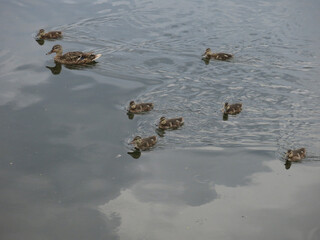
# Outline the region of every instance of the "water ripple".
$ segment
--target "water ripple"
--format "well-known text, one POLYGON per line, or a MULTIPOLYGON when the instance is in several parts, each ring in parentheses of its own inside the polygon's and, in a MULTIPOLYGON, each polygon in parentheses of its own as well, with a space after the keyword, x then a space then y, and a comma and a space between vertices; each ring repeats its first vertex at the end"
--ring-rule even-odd
POLYGON ((154 134, 158 120, 163 115, 170 117, 184 116, 186 124, 178 131, 167 131, 160 141, 160 147, 186 147, 275 145, 279 146, 279 156, 287 148, 303 145, 314 149, 317 138, 315 132, 319 132, 319 126, 316 120, 319 116, 319 107, 311 102, 318 102, 318 92, 306 85, 305 79, 312 79, 317 74, 319 61, 316 54, 304 45, 314 43, 295 36, 296 25, 285 20, 292 15, 280 4, 273 12, 273 4, 259 2, 259 10, 249 5, 244 6, 231 1, 206 2, 202 5, 194 2, 178 1, 179 8, 158 2, 146 1, 138 7, 131 1, 117 3, 99 1, 95 4, 108 4, 110 11, 100 9, 98 17, 84 19, 75 23, 62 26, 67 35, 63 40, 67 44, 79 44, 103 55, 94 71, 99 74, 128 81, 138 81, 149 87, 134 100, 155 102, 155 110, 142 116, 137 116, 137 128, 132 134, 148 135, 154 134), (229 62, 212 61, 207 65, 202 61, 200 56, 207 47, 220 51, 231 52, 235 57, 229 62), (223 120, 221 109, 224 101, 233 102, 243 102, 243 112, 236 116, 229 116, 228 121, 223 120), (213 13, 207 9, 215 9, 213 13))

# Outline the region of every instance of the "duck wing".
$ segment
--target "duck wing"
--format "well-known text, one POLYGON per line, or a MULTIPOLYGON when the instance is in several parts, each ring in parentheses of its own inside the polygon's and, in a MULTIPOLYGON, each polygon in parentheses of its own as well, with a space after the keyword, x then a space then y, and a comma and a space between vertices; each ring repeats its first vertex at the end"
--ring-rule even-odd
POLYGON ((62 37, 62 32, 60 31, 54 31, 46 33, 45 33, 43 37, 45 39, 54 39, 62 37))
POLYGON ((181 117, 177 118, 175 118, 167 120, 167 122, 171 128, 172 127, 179 126, 183 124, 184 122, 183 118, 181 117))
POLYGON ((242 108, 242 104, 240 103, 235 103, 237 104, 233 104, 232 107, 237 109, 241 109, 242 108))
POLYGON ((82 53, 82 59, 92 60, 92 61, 100 57, 102 55, 100 54, 94 54, 91 52, 87 52, 89 53, 82 53))
POLYGON ((216 55, 216 59, 221 60, 225 60, 229 59, 233 57, 233 55, 226 53, 217 53, 216 55))
POLYGON ((178 117, 180 118, 175 118, 171 120, 174 122, 179 122, 181 125, 184 121, 183 117, 178 117))
POLYGON ((154 146, 156 143, 156 137, 154 136, 152 136, 144 139, 143 138, 143 142, 138 146, 140 148, 138 149, 145 150, 149 149, 149 148, 154 146))
POLYGON ((140 103, 142 104, 138 104, 140 105, 142 109, 153 109, 153 103, 140 103))
POLYGON ((61 55, 61 59, 66 61, 67 62, 75 62, 75 63, 82 59, 83 59, 84 53, 82 52, 69 52, 67 53, 62 56, 61 55))

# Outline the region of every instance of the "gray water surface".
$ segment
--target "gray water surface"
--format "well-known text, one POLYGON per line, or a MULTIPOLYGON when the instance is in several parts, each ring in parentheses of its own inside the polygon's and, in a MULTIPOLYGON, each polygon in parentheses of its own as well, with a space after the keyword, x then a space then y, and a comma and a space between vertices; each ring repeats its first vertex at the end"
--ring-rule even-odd
POLYGON ((170 239, 248 239, 316 240, 320 238, 320 123, 320 54, 320 1, 236 1, 232 0, 124 1, 109 0, 85 1, 46 0, 42 1, 5 1, 0 2, 0 133, 1 137, 0 146, 0 238, 4 240, 85 239, 157 240, 170 239), (62 44, 64 51, 90 51, 103 54, 97 64, 86 67, 70 67, 55 65, 52 55, 44 55, 56 44, 62 44), (157 147, 138 155, 130 155, 132 148, 129 143, 135 135, 158 135, 157 147), (153 102, 156 108, 149 113, 128 118, 126 108, 131 100, 153 102), (155 130, 161 116, 185 118, 185 125, 178 130, 161 132, 155 130), (300 163, 285 166, 283 155, 288 148, 307 148, 307 158, 300 163), (235 58, 227 62, 211 60, 207 65, 200 56, 209 46, 213 51, 233 53, 235 58), (40 28, 63 31, 64 39, 37 43, 34 38, 40 28), (243 112, 224 120, 221 110, 225 101, 243 103, 243 112))

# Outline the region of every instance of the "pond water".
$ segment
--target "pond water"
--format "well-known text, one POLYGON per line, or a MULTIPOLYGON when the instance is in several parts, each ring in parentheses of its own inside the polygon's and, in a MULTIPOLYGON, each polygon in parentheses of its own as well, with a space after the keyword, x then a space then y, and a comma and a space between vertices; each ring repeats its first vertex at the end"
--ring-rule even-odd
POLYGON ((203 0, 154 1, 150 0, 99 0, 93 1, 55 0, 9 1, 5 0, 0 3, 1 36, 0 61, 0 165, 0 238, 4 240, 85 239, 157 240, 168 239, 232 239, 263 240, 278 239, 315 240, 320 239, 320 45, 320 2, 316 0, 299 1, 203 0), (64 51, 90 51, 103 54, 96 65, 74 68, 56 65, 52 55, 44 55, 56 44, 62 44, 64 51), (147 136, 158 135, 158 143, 152 150, 136 154, 127 154, 133 150, 129 143, 135 135, 147 136), (129 118, 125 112, 131 100, 155 103, 154 111, 129 118), (159 132, 156 126, 161 116, 185 118, 185 125, 178 130, 159 132), (307 148, 307 157, 303 162, 286 165, 283 157, 287 148, 307 148), (40 28, 63 31, 64 39, 38 43, 34 37, 40 28), (232 53, 235 57, 229 61, 201 61, 201 54, 209 47, 215 51, 232 53), (243 110, 240 114, 224 119, 221 110, 225 102, 243 102, 243 110))

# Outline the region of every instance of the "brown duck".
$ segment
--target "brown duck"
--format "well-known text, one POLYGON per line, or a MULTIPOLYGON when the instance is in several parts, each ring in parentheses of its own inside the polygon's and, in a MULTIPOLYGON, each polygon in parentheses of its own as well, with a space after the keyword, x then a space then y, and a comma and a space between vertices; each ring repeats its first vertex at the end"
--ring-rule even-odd
POLYGON ((219 60, 224 60, 222 61, 230 59, 234 56, 233 55, 226 53, 213 53, 210 48, 207 48, 205 52, 202 56, 203 59, 206 60, 214 59, 219 60))
POLYGON ((131 142, 131 144, 134 144, 135 148, 140 150, 143 151, 148 150, 154 146, 157 142, 157 137, 155 136, 153 136, 145 138, 141 138, 140 136, 136 136, 131 142))
POLYGON ((147 112, 153 109, 154 105, 153 103, 141 103, 137 104, 133 101, 131 101, 129 105, 129 107, 128 111, 131 113, 140 113, 147 112))
POLYGON ((176 129, 183 125, 184 124, 184 120, 183 117, 176 118, 170 119, 166 119, 165 117, 161 117, 159 123, 158 127, 163 130, 172 129, 176 129))
POLYGON ((224 114, 229 114, 234 115, 240 113, 242 110, 242 103, 229 104, 227 101, 224 105, 224 110, 223 108, 224 114))
POLYGON ((306 149, 304 148, 299 148, 301 149, 293 150, 289 149, 286 154, 286 157, 288 161, 295 162, 300 161, 306 157, 306 149))
POLYGON ((63 64, 83 64, 94 63, 97 58, 101 57, 101 54, 94 54, 90 52, 78 52, 80 51, 74 52, 70 52, 63 54, 61 53, 63 52, 62 47, 61 45, 54 45, 51 51, 47 53, 47 55, 55 52, 56 54, 55 58, 54 56, 54 61, 63 64))
POLYGON ((52 31, 47 33, 46 34, 44 29, 40 29, 36 37, 37 37, 38 40, 49 39, 57 39, 62 38, 62 32, 60 31, 52 31))

